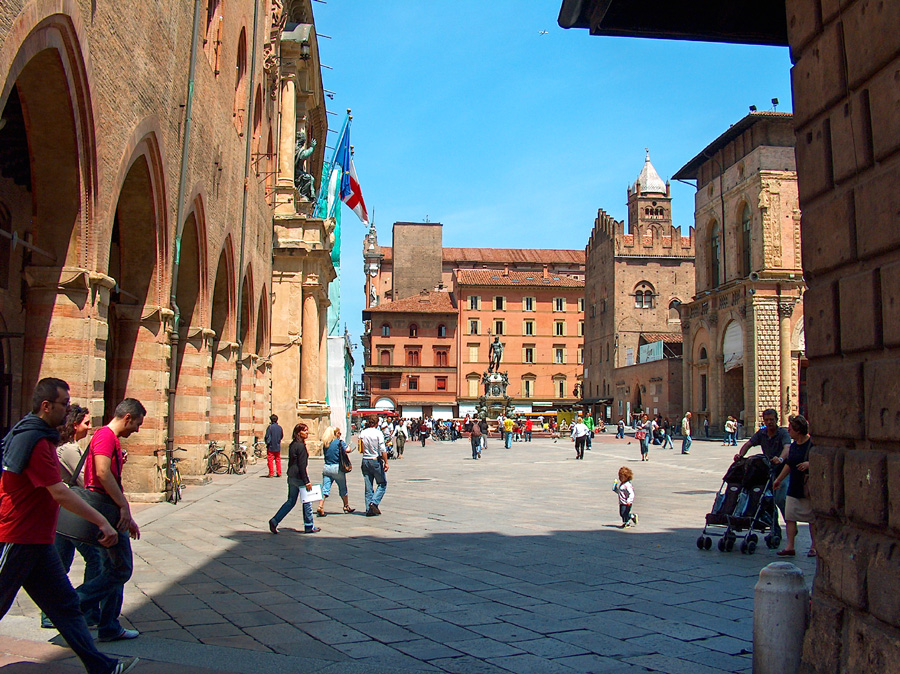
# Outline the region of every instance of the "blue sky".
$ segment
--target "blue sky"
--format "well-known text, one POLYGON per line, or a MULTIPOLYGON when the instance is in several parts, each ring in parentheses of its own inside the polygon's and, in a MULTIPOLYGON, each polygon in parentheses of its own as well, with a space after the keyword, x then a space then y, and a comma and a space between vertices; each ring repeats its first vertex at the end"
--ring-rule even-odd
MULTIPOLYGON (((337 132, 347 107, 354 111, 351 137, 360 184, 371 216, 373 210, 380 243, 389 244, 393 221, 443 222, 444 245, 531 248, 584 248, 598 208, 624 220, 627 187, 639 174, 647 146, 656 169, 665 180, 748 111, 749 104, 771 110, 771 98, 780 99, 779 110, 791 111, 789 50, 781 48, 590 36, 587 30, 563 30, 556 24, 560 1, 381 0, 373 1, 330 0, 312 3, 318 32, 332 37, 318 40, 320 50, 325 88, 336 92, 328 103, 330 127, 337 132)), ((342 319, 358 343, 364 299, 361 247, 365 229, 352 212, 344 206, 342 260, 342 319)), ((672 181, 674 222, 685 232, 693 222, 694 187, 672 181)), ((362 352, 355 351, 358 371, 362 352)))

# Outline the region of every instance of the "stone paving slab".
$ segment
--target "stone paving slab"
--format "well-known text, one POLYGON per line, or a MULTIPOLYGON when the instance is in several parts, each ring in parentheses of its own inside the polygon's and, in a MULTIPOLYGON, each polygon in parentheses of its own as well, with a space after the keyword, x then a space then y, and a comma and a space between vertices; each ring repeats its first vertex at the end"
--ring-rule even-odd
MULTIPOLYGON (((753 588, 762 567, 778 558, 762 545, 754 555, 697 550, 695 542, 734 450, 698 439, 690 456, 651 447, 650 462, 641 463, 637 442, 599 435, 583 461, 575 461, 571 443, 538 440, 505 450, 495 439, 479 461, 472 461, 465 441, 410 446, 403 460, 391 462, 382 517, 366 518, 362 512, 362 481, 358 468, 348 475, 355 514, 340 513, 340 499, 329 499, 319 535, 302 535, 300 508, 289 515, 277 537, 269 534, 266 522, 285 498, 285 481, 259 479, 263 465, 252 466, 246 476, 217 476, 212 485, 188 488, 183 503, 142 505, 136 514, 144 535, 135 545, 135 573, 126 590, 123 615, 143 633, 136 641, 113 644, 111 651, 151 658, 147 674, 170 662, 180 672, 381 672, 424 671, 491 674, 498 672, 742 672, 751 670, 753 588), (621 464, 634 469, 640 527, 621 531, 612 483, 621 464)), ((62 674, 80 670, 69 652, 48 642, 56 633, 37 628, 37 609, 22 592, 0 626, 0 664, 62 674)), ((801 556, 794 559, 811 585, 816 562, 801 556)), ((804 552, 810 539, 803 526, 797 548, 804 552)), ((312 460, 310 474, 317 475, 322 465, 312 460)), ((83 572, 77 561, 72 578, 83 572)))

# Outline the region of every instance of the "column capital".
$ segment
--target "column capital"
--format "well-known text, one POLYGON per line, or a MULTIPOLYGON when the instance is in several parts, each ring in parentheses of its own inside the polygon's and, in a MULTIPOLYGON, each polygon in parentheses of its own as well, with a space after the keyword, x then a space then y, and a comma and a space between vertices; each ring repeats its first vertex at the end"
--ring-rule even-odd
POLYGON ((787 302, 779 302, 778 307, 779 318, 790 318, 793 313, 795 305, 795 301, 789 301, 787 302))

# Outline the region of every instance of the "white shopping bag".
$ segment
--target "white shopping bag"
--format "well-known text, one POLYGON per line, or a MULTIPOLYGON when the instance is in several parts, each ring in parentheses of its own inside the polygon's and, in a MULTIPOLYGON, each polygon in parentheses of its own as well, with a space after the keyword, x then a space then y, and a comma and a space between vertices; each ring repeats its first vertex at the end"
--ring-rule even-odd
POLYGON ((300 489, 301 503, 307 503, 322 500, 322 493, 320 485, 313 485, 311 490, 307 491, 305 487, 301 487, 300 489))

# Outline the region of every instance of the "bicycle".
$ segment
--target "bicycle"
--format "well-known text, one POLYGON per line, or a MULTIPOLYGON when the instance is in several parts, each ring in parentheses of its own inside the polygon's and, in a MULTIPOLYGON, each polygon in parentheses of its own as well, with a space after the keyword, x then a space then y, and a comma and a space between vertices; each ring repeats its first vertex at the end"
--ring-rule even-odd
POLYGON ((166 459, 165 468, 158 464, 157 467, 158 475, 165 486, 166 500, 176 505, 183 495, 184 486, 178 465, 181 460, 173 456, 175 451, 187 452, 182 448, 176 448, 171 450, 167 449, 161 449, 154 450, 154 455, 158 458, 161 452, 165 454, 166 459))
POLYGON ((231 461, 224 449, 217 441, 213 440, 208 443, 208 448, 206 473, 224 474, 230 472, 232 466, 231 461))
POLYGON ((267 449, 265 442, 261 441, 256 437, 254 437, 253 450, 252 454, 254 458, 258 459, 262 458, 266 455, 267 449))
POLYGON ((247 445, 245 443, 237 444, 232 452, 230 462, 230 472, 237 474, 245 474, 248 461, 247 445))

